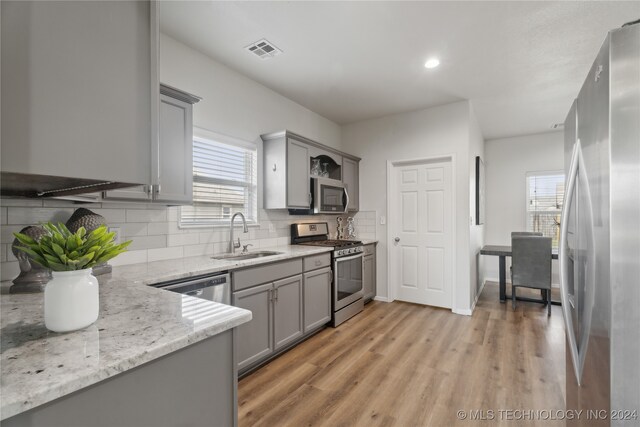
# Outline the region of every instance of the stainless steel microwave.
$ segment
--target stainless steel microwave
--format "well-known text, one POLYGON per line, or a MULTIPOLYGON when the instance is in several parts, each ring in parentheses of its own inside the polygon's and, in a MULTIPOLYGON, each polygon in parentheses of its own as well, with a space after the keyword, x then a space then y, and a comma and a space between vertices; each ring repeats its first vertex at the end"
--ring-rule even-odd
POLYGON ((349 197, 346 186, 341 181, 327 178, 313 177, 311 179, 312 207, 313 214, 335 214, 347 212, 349 201, 349 197))

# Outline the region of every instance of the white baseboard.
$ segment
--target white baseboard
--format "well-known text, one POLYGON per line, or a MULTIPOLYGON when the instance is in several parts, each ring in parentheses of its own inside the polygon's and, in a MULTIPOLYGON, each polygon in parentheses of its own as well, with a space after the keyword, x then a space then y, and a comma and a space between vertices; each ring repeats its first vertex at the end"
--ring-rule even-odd
POLYGON ((475 299, 472 306, 471 311, 473 312, 475 308, 481 294, 484 289, 484 288, 487 281, 486 278, 482 283, 480 288, 476 294, 475 299))
POLYGON ((376 296, 372 299, 376 301, 386 302, 390 302, 390 300, 386 297, 385 297, 376 296))
POLYGON ((452 312, 455 314, 462 315, 471 316, 473 312, 473 309, 452 309, 452 312))

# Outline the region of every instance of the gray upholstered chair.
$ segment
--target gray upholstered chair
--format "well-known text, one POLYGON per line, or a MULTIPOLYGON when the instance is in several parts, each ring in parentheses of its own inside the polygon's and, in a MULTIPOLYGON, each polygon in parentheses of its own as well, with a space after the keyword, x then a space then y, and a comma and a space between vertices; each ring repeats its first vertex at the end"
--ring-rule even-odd
POLYGON ((551 278, 552 272, 551 268, 552 243, 551 238, 534 235, 512 235, 512 263, 511 270, 512 292, 512 304, 514 311, 516 306, 516 287, 525 287, 539 289, 546 292, 546 296, 545 300, 548 308, 548 315, 551 315, 551 278))

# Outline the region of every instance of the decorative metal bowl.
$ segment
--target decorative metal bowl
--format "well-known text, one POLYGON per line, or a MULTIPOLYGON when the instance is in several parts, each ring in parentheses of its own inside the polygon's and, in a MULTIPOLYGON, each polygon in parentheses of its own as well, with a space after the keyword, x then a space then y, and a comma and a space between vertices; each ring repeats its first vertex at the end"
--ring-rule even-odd
MULTIPOLYGON (((75 233, 80 227, 84 227, 88 234, 102 225, 106 225, 106 219, 101 215, 97 214, 86 208, 76 209, 65 225, 71 232, 75 233)), ((106 262, 93 267, 93 275, 96 276, 103 274, 110 273, 112 270, 112 266, 106 262)))
MULTIPOLYGON (((13 281, 14 285, 10 286, 9 293, 29 293, 42 292, 46 283, 52 278, 51 271, 33 261, 31 256, 16 248, 25 246, 15 238, 12 245, 12 252, 18 260, 20 269, 20 273, 13 281)), ((20 233, 24 234, 37 241, 47 234, 46 230, 40 226, 29 226, 22 229, 20 233)))

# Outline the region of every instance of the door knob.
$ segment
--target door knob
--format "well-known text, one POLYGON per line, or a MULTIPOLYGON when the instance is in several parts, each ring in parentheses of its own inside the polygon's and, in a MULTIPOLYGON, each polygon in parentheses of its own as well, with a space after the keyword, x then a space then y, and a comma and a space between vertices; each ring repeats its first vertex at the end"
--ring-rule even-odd
POLYGON ((400 238, 398 237, 397 237, 393 240, 397 243, 400 242, 400 238))

